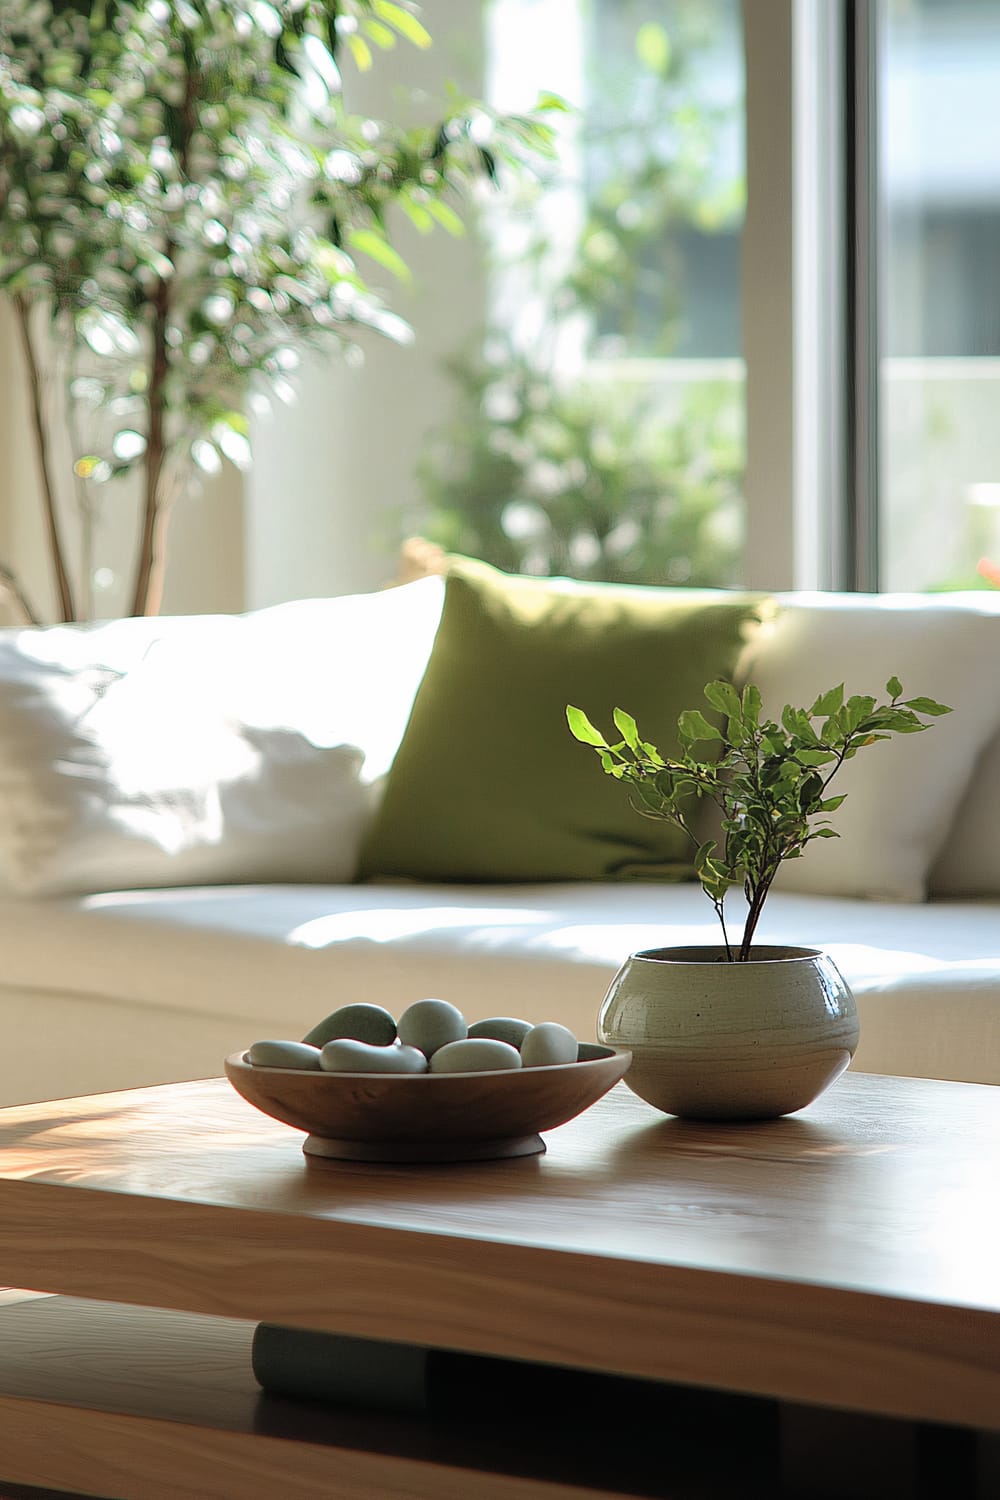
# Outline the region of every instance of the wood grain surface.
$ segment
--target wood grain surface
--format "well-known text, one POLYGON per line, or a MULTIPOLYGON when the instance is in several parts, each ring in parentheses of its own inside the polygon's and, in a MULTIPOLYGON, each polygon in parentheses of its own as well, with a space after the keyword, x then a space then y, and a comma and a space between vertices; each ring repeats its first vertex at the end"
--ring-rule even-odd
MULTIPOLYGON (((56 1297, 0 1314, 0 1472, 20 1481, 81 1486, 85 1492, 137 1500, 363 1500, 607 1500, 624 1495, 669 1496, 671 1500, 731 1500, 735 1483, 743 1500, 773 1500, 776 1449, 766 1426, 753 1435, 759 1404, 713 1403, 667 1387, 657 1395, 655 1434, 630 1433, 629 1451, 616 1452, 597 1431, 582 1431, 574 1412, 493 1410, 459 1423, 333 1408, 269 1397, 259 1391, 251 1375, 250 1350, 253 1324, 56 1297), (713 1441, 721 1417, 743 1441, 728 1455, 713 1441)), ((7 1500, 8 1483, 0 1479, 0 1500, 7 1500)))
POLYGON ((306 1160, 298 1133, 262 1116, 220 1079, 0 1112, 0 1280, 74 1295, 291 1324, 726 1388, 840 1407, 996 1429, 1000 1426, 1000 1203, 996 1189, 1000 1141, 1000 1089, 849 1074, 800 1115, 761 1125, 698 1125, 661 1116, 620 1086, 581 1117, 550 1133, 545 1157, 459 1166, 377 1167, 306 1160))

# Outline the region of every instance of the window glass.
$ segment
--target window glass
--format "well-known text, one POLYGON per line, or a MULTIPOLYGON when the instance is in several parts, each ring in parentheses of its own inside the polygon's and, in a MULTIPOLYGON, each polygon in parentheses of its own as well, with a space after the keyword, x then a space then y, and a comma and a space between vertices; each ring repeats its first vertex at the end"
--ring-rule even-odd
POLYGON ((739 246, 745 196, 743 59, 739 0, 492 0, 489 31, 492 92, 500 108, 529 106, 540 89, 558 91, 572 107, 561 119, 559 159, 538 189, 484 210, 491 274, 491 316, 453 367, 453 408, 428 443, 421 469, 422 508, 408 526, 450 549, 471 553, 516 571, 642 582, 729 585, 741 582, 743 524, 744 372, 740 355, 739 246))
POLYGON ((929 590, 996 586, 1000 581, 1000 234, 1000 3, 996 0, 881 0, 879 68, 882 328, 880 399, 880 583, 885 589, 929 590))

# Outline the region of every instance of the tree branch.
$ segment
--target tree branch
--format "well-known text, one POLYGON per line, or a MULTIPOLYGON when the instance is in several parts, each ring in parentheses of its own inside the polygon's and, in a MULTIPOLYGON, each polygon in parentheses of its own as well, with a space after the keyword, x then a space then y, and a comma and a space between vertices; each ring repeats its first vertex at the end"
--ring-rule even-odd
MULTIPOLYGON (((132 615, 156 615, 160 609, 166 573, 166 534, 171 506, 161 490, 167 449, 166 426, 166 389, 169 367, 167 339, 172 287, 172 279, 160 278, 152 299, 153 317, 147 398, 148 428, 144 470, 145 475, 143 516, 132 605, 132 615)), ((180 133, 177 155, 182 178, 188 180, 190 147, 196 128, 197 62, 190 39, 186 39, 184 47, 184 90, 178 116, 180 133)), ((164 249, 167 260, 174 264, 178 248, 168 235, 164 249)))
POLYGON ((4 565, 0 563, 0 583, 8 592, 23 612, 28 623, 33 626, 37 626, 41 623, 20 586, 13 572, 4 565))
POLYGON ((165 453, 165 389, 168 367, 166 336, 169 308, 169 287, 167 281, 159 280, 153 302, 154 313, 149 375, 147 391, 148 429, 144 468, 144 494, 143 515, 131 611, 133 615, 157 614, 162 596, 165 555, 164 517, 160 513, 160 483, 165 453))
POLYGON ((30 303, 23 294, 17 293, 13 299, 23 352, 27 369, 34 438, 42 487, 42 496, 50 563, 54 572, 61 621, 68 622, 76 618, 72 587, 65 563, 65 556, 59 528, 56 495, 49 457, 40 368, 30 330, 30 303))

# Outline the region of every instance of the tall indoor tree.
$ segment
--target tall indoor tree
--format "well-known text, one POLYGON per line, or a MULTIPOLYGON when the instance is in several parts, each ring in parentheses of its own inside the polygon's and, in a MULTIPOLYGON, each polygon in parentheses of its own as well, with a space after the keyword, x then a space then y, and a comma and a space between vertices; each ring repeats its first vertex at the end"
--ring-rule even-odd
POLYGON ((142 511, 130 612, 156 613, 162 595, 170 504, 192 474, 250 462, 246 398, 261 381, 282 396, 304 346, 350 346, 365 332, 403 342, 411 332, 374 292, 364 267, 406 275, 386 218, 394 205, 420 227, 461 231, 469 186, 553 150, 545 113, 560 101, 544 97, 529 115, 499 117, 479 102, 455 99, 444 118, 413 126, 353 115, 344 100, 341 67, 370 68, 374 49, 431 43, 413 5, 392 0, 11 0, 0 9, 0 290, 13 304, 24 355, 59 614, 77 618, 81 568, 68 559, 55 426, 65 423, 72 451, 72 498, 86 518, 103 484, 138 471, 142 511), (56 406, 45 396, 55 375, 63 399, 56 406))

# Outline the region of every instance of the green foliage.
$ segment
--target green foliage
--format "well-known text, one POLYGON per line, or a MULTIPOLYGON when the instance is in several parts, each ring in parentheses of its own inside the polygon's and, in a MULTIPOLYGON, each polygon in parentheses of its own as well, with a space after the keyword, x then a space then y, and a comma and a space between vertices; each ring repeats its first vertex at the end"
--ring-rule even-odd
POLYGON ((819 695, 808 709, 784 706, 778 723, 763 717, 760 691, 751 683, 740 693, 727 681, 710 682, 703 692, 713 717, 698 710, 684 711, 677 720, 680 755, 672 760, 640 737, 634 718, 617 708, 613 716, 621 741, 609 743, 579 707, 567 706, 567 721, 574 738, 596 750, 604 771, 626 787, 637 811, 680 828, 693 843, 696 875, 719 916, 730 959, 749 961, 753 935, 771 885, 783 861, 801 857, 807 845, 816 838, 838 837, 828 818, 846 799, 827 790, 838 769, 862 749, 898 734, 919 733, 931 726, 924 722, 952 711, 929 697, 902 698, 901 682, 894 676, 885 685, 889 700, 880 704, 871 695, 845 698, 843 684, 819 695), (733 884, 742 884, 749 911, 738 950, 730 945, 722 903, 733 884), (692 816, 700 799, 709 799, 720 812, 723 841, 700 842, 692 828, 692 816))
POLYGON ((505 118, 472 101, 455 99, 442 119, 410 127, 354 115, 343 100, 342 70, 349 61, 362 70, 400 38, 421 49, 431 40, 408 0, 8 0, 0 9, 0 289, 23 309, 43 305, 65 356, 69 397, 88 433, 106 430, 102 445, 75 454, 77 480, 96 484, 136 468, 174 464, 214 472, 226 459, 243 468, 251 459, 244 413, 247 391, 261 386, 285 400, 304 345, 347 348, 369 334, 404 342, 411 332, 377 295, 370 276, 408 274, 385 228, 388 208, 395 204, 421 227, 461 231, 458 207, 469 184, 553 153, 553 135, 541 112, 505 118))
POLYGON ((655 400, 611 379, 572 383, 543 376, 534 360, 494 341, 492 363, 478 355, 452 364, 459 395, 451 418, 427 445, 419 471, 426 507, 406 515, 404 532, 418 531, 447 550, 479 557, 507 571, 621 582, 725 586, 737 584, 742 535, 743 413, 738 387, 720 380, 688 387, 675 416, 667 417, 655 400))
POLYGON ((719 105, 717 88, 704 86, 699 63, 717 46, 730 6, 710 0, 664 4, 661 0, 618 0, 615 6, 603 6, 599 33, 591 39, 589 95, 601 103, 580 126, 586 189, 585 212, 572 262, 560 292, 567 317, 577 311, 592 313, 597 346, 626 349, 629 354, 656 357, 672 353, 685 333, 685 279, 691 232, 711 234, 738 226, 745 206, 745 182, 741 166, 727 163, 725 133, 732 109, 719 105))
POLYGON ((685 249, 693 235, 731 229, 741 220, 744 192, 742 177, 721 175, 719 140, 731 117, 698 85, 697 62, 716 43, 722 8, 713 3, 659 5, 622 0, 601 10, 600 31, 588 46, 590 112, 574 117, 574 152, 582 164, 582 180, 568 181, 556 171, 545 182, 527 184, 535 200, 513 204, 509 221, 520 225, 517 248, 493 261, 505 304, 472 353, 447 364, 455 398, 451 414, 428 441, 418 473, 421 502, 400 518, 401 535, 417 532, 445 549, 476 556, 508 571, 622 582, 729 586, 739 582, 743 518, 744 421, 742 387, 736 379, 661 384, 662 360, 683 340, 685 249), (555 249, 542 194, 552 191, 579 204, 583 214, 573 242, 555 249), (537 308, 537 325, 519 304, 537 308))

